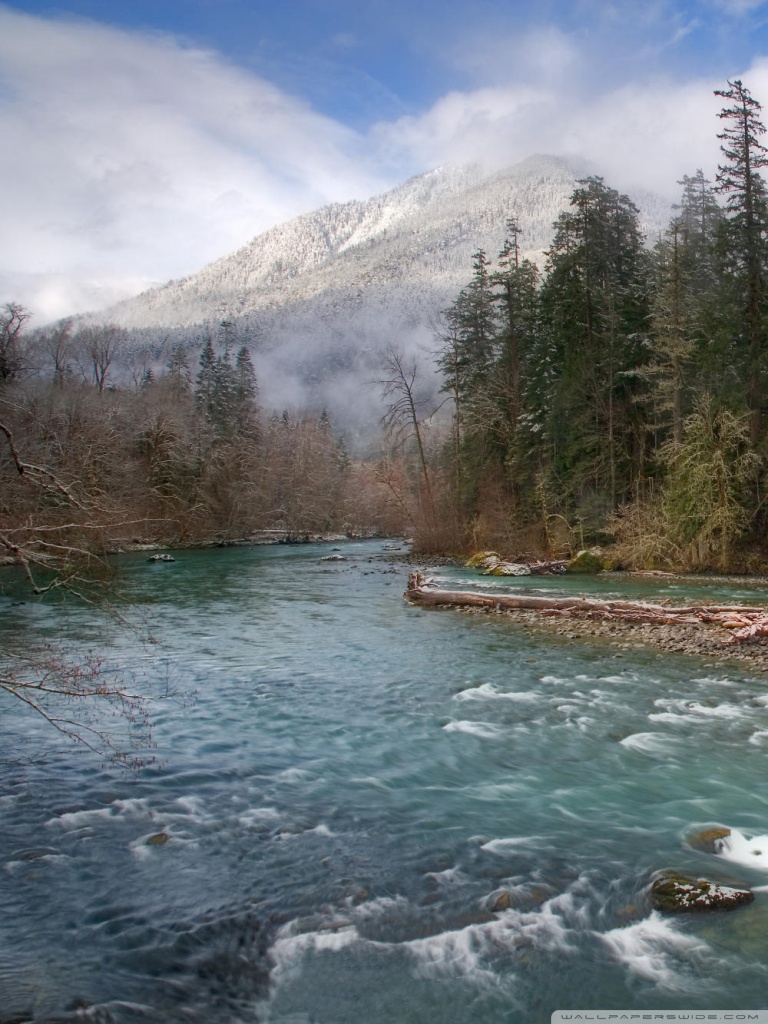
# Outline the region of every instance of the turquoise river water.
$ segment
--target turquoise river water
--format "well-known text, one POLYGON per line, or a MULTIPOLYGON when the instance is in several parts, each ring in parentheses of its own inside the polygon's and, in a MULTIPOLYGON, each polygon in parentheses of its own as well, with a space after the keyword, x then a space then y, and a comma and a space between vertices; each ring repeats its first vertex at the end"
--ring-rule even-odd
MULTIPOLYGON (((547 1024, 554 1009, 755 1009, 768 1007, 768 864, 768 679, 720 664, 623 646, 532 636, 501 617, 415 609, 401 599, 409 567, 375 541, 343 544, 344 561, 325 561, 329 547, 287 546, 179 552, 174 564, 148 564, 144 556, 123 556, 126 588, 157 642, 105 623, 90 609, 21 599, 7 586, 0 594, 0 630, 32 646, 47 638, 104 654, 107 672, 124 672, 151 695, 158 764, 131 774, 102 766, 98 757, 69 746, 33 717, 0 704, 0 1021, 202 1024, 547 1024), (669 868, 757 888, 755 903, 730 913, 665 917, 652 910, 647 892, 654 872, 669 868), (691 832, 716 823, 735 829, 731 856, 699 853, 685 842, 691 832)), ((597 578, 492 580, 488 586, 651 595, 661 587, 597 578)), ((664 595, 761 600, 756 591, 676 581, 665 585, 664 595)), ((481 581, 464 569, 433 569, 444 585, 477 587, 481 581)))

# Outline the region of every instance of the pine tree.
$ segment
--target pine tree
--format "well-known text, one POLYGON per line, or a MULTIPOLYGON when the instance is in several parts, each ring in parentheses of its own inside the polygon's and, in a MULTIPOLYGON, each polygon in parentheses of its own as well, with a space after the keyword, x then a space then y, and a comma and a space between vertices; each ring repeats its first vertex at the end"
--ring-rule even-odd
POLYGON ((588 512, 602 516, 629 492, 640 471, 643 455, 643 427, 639 417, 637 371, 647 355, 648 285, 648 260, 639 228, 637 207, 626 197, 607 187, 600 177, 581 180, 571 198, 571 210, 562 213, 555 225, 555 237, 548 253, 547 276, 541 295, 548 340, 545 358, 551 368, 548 395, 539 395, 539 403, 549 404, 547 430, 552 448, 552 468, 561 488, 588 512))
POLYGON ((727 125, 718 137, 722 142, 721 149, 727 162, 718 168, 716 189, 727 196, 728 228, 725 236, 743 306, 745 343, 742 355, 747 364, 746 383, 747 399, 750 412, 750 432, 753 442, 758 439, 762 423, 765 362, 767 344, 765 267, 767 258, 766 233, 768 229, 768 198, 765 184, 759 173, 760 168, 768 165, 768 151, 760 141, 766 130, 760 119, 761 106, 740 80, 729 81, 727 90, 716 90, 715 94, 729 102, 718 115, 727 125))
POLYGON ((653 409, 649 416, 652 428, 664 432, 670 424, 674 442, 682 441, 683 421, 689 410, 689 395, 695 391, 714 390, 717 379, 722 380, 723 366, 719 354, 721 346, 711 298, 719 289, 719 277, 715 257, 715 243, 723 217, 710 183, 699 169, 693 177, 686 176, 681 180, 682 198, 665 236, 654 249, 655 284, 652 302, 652 359, 646 370, 651 387, 649 399, 653 409))

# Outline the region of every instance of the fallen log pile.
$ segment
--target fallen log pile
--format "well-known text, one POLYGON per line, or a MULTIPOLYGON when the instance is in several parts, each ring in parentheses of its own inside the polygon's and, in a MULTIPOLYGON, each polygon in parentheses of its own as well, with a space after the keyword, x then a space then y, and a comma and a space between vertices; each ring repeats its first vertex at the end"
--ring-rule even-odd
POLYGON ((768 636, 768 610, 752 606, 732 605, 697 605, 677 606, 620 600, 604 600, 582 597, 546 597, 535 595, 491 594, 467 591, 448 591, 438 589, 418 571, 409 574, 408 587, 403 597, 410 603, 424 607, 482 608, 490 610, 530 610, 542 615, 548 615, 606 620, 616 619, 647 624, 672 625, 718 625, 730 632, 722 640, 724 645, 733 645, 749 639, 768 636))

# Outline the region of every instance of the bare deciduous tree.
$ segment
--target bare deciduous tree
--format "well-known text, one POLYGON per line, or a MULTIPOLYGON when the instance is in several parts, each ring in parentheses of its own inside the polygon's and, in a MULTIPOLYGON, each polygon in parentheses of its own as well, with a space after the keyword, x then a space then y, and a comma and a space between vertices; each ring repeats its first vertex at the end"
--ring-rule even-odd
POLYGON ((13 379, 20 373, 24 366, 20 345, 20 333, 24 325, 31 315, 23 306, 17 303, 6 303, 0 312, 0 384, 13 379))
POLYGON ((377 381, 384 398, 389 403, 384 418, 384 426, 392 451, 401 451, 411 439, 415 442, 424 498, 423 504, 426 517, 433 527, 435 522, 435 508, 431 478, 425 450, 421 409, 424 403, 418 392, 418 380, 419 368, 416 360, 407 361, 402 353, 392 348, 385 354, 382 366, 385 377, 377 381))

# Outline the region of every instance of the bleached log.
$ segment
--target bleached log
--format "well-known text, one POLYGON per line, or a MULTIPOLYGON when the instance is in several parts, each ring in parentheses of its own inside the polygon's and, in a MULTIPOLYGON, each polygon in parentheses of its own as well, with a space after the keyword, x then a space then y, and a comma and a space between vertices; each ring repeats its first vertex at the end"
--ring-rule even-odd
POLYGON ((616 619, 647 624, 690 625, 713 624, 733 631, 723 640, 726 645, 759 636, 768 636, 768 611, 752 606, 730 605, 695 605, 675 606, 658 603, 609 600, 581 597, 550 597, 520 594, 491 594, 468 591, 452 591, 429 588, 420 572, 409 576, 409 586, 404 595, 410 603, 424 607, 483 608, 491 610, 531 610, 543 615, 554 615, 584 617, 595 619, 616 619))

